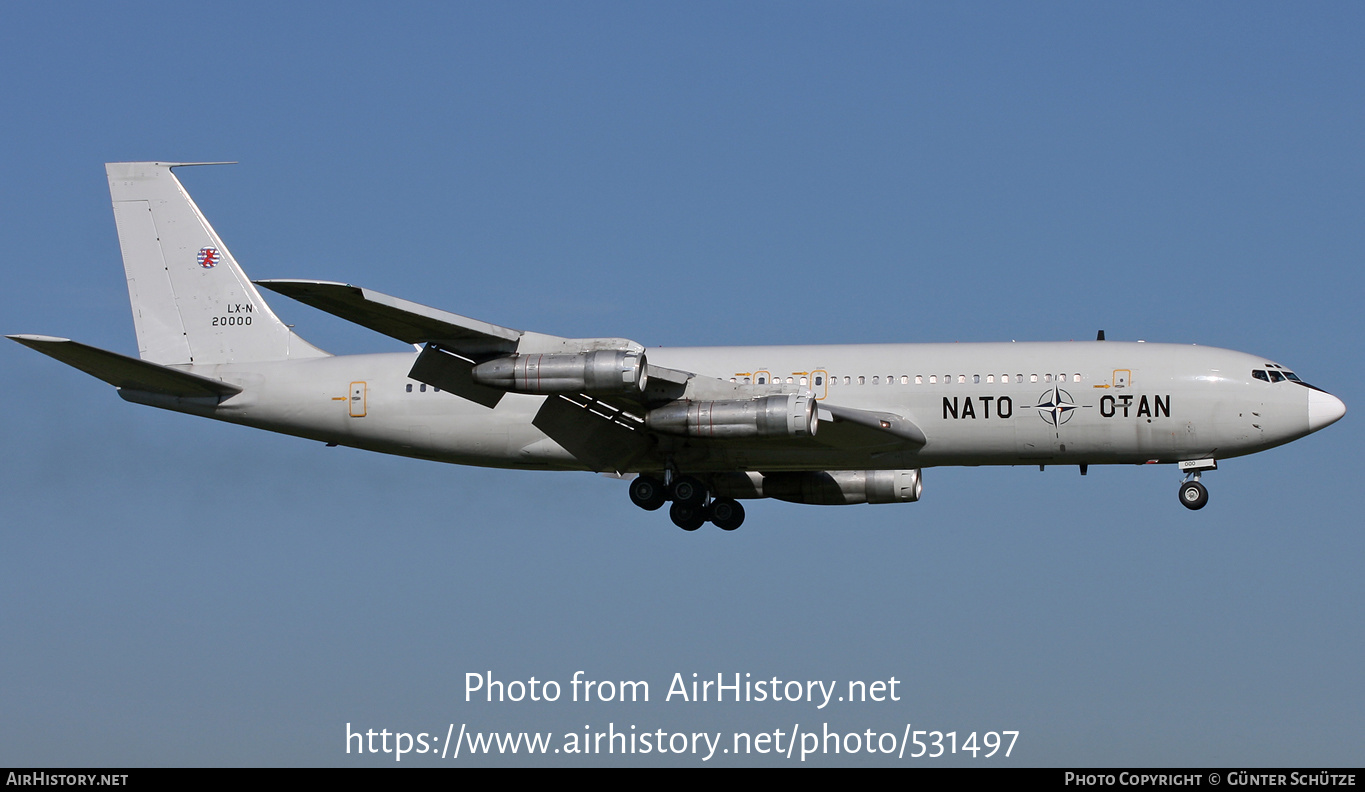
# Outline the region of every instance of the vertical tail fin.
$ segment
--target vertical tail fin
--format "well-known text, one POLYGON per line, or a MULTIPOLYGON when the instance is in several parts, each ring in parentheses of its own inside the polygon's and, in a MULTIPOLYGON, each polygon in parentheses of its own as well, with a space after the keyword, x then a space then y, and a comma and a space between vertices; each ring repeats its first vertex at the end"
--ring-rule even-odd
POLYGON ((133 313, 141 358, 159 364, 207 364, 323 357, 325 353, 300 338, 273 313, 170 169, 200 163, 133 162, 106 164, 106 168, 133 313))

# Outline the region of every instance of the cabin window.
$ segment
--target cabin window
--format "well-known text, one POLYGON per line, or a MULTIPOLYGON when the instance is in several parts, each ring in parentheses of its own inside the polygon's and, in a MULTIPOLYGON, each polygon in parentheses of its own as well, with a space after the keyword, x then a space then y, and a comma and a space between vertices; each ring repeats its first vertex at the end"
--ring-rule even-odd
POLYGON ((799 383, 801 386, 805 386, 808 384, 807 377, 802 376, 804 377, 801 377, 799 383))
POLYGON ((413 390, 413 385, 410 383, 406 385, 406 392, 411 393, 413 390))
POLYGON ((1030 377, 1030 382, 1033 383, 1037 383, 1038 381, 1038 375, 1036 374, 1031 374, 1030 377))
POLYGON ((814 380, 814 384, 818 387, 823 385, 823 376, 817 375, 814 380))
POLYGON ((757 384, 761 385, 766 384, 766 377, 760 376, 757 379, 757 384))
POLYGON ((732 383, 737 383, 737 378, 733 377, 731 377, 729 381, 732 383))
POLYGON ((908 375, 902 375, 901 378, 901 384, 909 384, 909 379, 908 375))
POLYGON ((1046 383, 1051 383, 1053 378, 1051 374, 1050 373, 1044 375, 1044 379, 1046 383))
POLYGON ((874 376, 872 380, 872 384, 879 384, 879 377, 875 376, 874 376))
POLYGON ((995 375, 991 374, 987 374, 987 382, 988 384, 996 382, 995 381, 995 375))
POLYGON ((1079 383, 1081 380, 1081 375, 1077 373, 1078 374, 1073 374, 1073 382, 1079 383))
POLYGON ((965 384, 966 382, 966 375, 961 374, 959 375, 958 376, 958 383, 961 384, 965 384))
POLYGON ((420 387, 420 391, 422 392, 426 392, 427 388, 426 384, 421 384, 420 387))
POLYGON ((930 375, 929 380, 930 384, 937 384, 937 376, 935 375, 930 375))
POLYGON ((982 381, 980 375, 973 375, 973 382, 974 384, 978 384, 982 381))
POLYGON ((864 376, 859 376, 858 379, 858 385, 862 385, 866 384, 866 377, 864 376))
POLYGON ((743 380, 743 384, 747 385, 751 384, 751 378, 746 376, 743 380))
POLYGON ((1020 374, 1016 374, 1016 383, 1023 383, 1024 381, 1024 375, 1020 374))
POLYGON ((916 385, 920 385, 918 384, 923 384, 923 375, 916 375, 914 379, 916 385))
POLYGON ((851 384, 851 377, 849 376, 844 376, 843 384, 847 385, 851 384))

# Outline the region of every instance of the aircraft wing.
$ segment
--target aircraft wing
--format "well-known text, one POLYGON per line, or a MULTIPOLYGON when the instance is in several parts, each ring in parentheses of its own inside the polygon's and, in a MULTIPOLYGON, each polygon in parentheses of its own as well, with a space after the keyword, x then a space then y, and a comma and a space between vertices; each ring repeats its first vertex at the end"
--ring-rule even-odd
MULTIPOLYGON (((522 331, 477 320, 348 284, 315 280, 266 279, 254 283, 399 340, 424 347, 409 376, 490 408, 497 404, 507 392, 474 383, 470 372, 479 361, 511 353, 568 353, 605 349, 644 349, 626 338, 570 339, 522 331)), ((748 399, 787 391, 779 386, 738 385, 688 372, 648 365, 646 391, 636 397, 579 397, 575 403, 606 405, 609 412, 622 413, 623 422, 638 430, 642 409, 682 398, 693 400, 748 399), (624 420, 624 415, 634 416, 636 420, 624 420)), ((830 425, 819 433, 830 444, 849 447, 925 445, 927 441, 921 429, 904 416, 848 408, 821 402, 819 420, 830 425)))
POLYGON ((208 397, 225 398, 241 392, 242 388, 222 381, 200 376, 83 344, 64 338, 35 335, 9 335, 12 340, 45 354, 121 389, 159 394, 175 397, 208 397))
POLYGON ((352 285, 334 282, 285 279, 254 280, 259 285, 324 311, 410 344, 434 343, 446 348, 473 355, 501 354, 515 351, 523 335, 521 331, 480 321, 352 285))
MULTIPOLYGON (((324 311, 402 341, 424 347, 410 376, 491 407, 498 402, 504 392, 473 384, 469 371, 475 363, 506 354, 570 354, 604 350, 644 351, 644 347, 628 339, 614 338, 573 339, 513 329, 466 317, 352 285, 325 281, 285 279, 267 279, 253 282, 324 311)), ((695 391, 703 383, 694 381, 691 373, 649 365, 647 370, 650 392, 641 397, 649 401, 667 401, 695 391)), ((704 383, 706 391, 730 391, 735 389, 719 381, 704 383)))

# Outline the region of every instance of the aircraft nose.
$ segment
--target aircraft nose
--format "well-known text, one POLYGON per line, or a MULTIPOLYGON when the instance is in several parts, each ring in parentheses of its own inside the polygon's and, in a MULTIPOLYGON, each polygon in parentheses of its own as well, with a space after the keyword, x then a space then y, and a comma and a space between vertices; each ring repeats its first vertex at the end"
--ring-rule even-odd
POLYGON ((1309 391, 1308 406, 1309 432, 1313 432, 1323 428, 1335 422, 1344 416, 1346 409, 1344 403, 1336 397, 1323 391, 1313 389, 1309 391))

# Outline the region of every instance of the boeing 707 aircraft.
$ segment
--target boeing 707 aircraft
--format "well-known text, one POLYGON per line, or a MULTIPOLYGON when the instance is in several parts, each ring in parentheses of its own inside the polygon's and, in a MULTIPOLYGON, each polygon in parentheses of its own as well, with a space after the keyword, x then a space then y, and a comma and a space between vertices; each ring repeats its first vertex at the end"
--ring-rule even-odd
POLYGON ((56 337, 14 334, 8 337, 112 384, 124 400, 346 446, 442 462, 505 468, 593 471, 630 478, 629 497, 641 508, 654 511, 669 503, 672 522, 690 532, 708 521, 728 531, 744 522, 743 499, 772 498, 806 504, 906 503, 921 497, 923 468, 951 465, 1060 465, 1175 464, 1183 474, 1178 500, 1188 509, 1201 509, 1209 497, 1200 477, 1220 460, 1263 451, 1315 432, 1345 415, 1343 402, 1263 357, 1218 348, 1149 343, 1096 342, 649 348, 624 338, 566 338, 494 325, 344 283, 309 280, 249 280, 172 171, 177 167, 217 163, 132 162, 106 165, 141 359, 56 337), (257 285, 417 347, 403 353, 333 356, 306 342, 271 311, 257 285))

